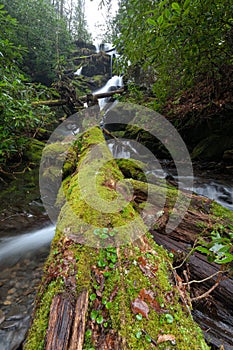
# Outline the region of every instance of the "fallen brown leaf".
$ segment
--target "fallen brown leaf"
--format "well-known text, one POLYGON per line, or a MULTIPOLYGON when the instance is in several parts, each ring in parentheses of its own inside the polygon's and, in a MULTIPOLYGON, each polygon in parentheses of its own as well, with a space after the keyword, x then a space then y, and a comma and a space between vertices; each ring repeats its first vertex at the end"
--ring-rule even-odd
POLYGON ((170 341, 174 342, 175 340, 175 336, 171 334, 162 334, 164 335, 159 334, 158 336, 157 343, 158 344, 168 341, 170 341))
POLYGON ((139 314, 139 312, 142 316, 147 318, 148 319, 149 308, 146 302, 145 302, 141 299, 140 298, 136 298, 132 303, 131 301, 131 306, 132 312, 135 314, 139 314))

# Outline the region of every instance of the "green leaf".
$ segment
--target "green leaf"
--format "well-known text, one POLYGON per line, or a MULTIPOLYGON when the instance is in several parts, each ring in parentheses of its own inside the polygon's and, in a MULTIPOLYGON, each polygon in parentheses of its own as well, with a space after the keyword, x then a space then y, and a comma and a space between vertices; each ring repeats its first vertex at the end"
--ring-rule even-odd
POLYGON ((115 236, 116 232, 112 231, 110 231, 109 234, 109 236, 115 236))
POLYGON ((156 26, 157 24, 155 20, 151 18, 148 18, 147 21, 147 23, 151 25, 156 26))
POLYGON ((100 236, 101 239, 106 239, 110 237, 106 234, 104 233, 101 233, 100 236))
POLYGON ((99 324, 102 324, 104 319, 103 320, 103 316, 101 315, 100 315, 96 318, 96 322, 99 324))
POLYGON ((86 337, 91 337, 92 333, 92 332, 89 328, 85 333, 86 337))
POLYGON ((91 315, 91 319, 94 320, 95 320, 98 315, 99 311, 98 313, 98 310, 92 310, 91 315))
POLYGON ((102 304, 105 305, 106 305, 107 301, 107 299, 105 298, 102 299, 102 304))
POLYGON ((233 261, 233 255, 229 254, 226 254, 225 257, 224 257, 220 259, 218 258, 214 260, 215 263, 220 264, 225 264, 229 263, 233 261))
POLYGON ((188 8, 190 4, 190 0, 185 0, 183 7, 185 9, 187 9, 188 8))
POLYGON ((95 300, 97 296, 96 295, 95 293, 94 293, 90 295, 90 300, 93 301, 95 300))
POLYGON ((112 302, 107 302, 105 306, 106 306, 107 309, 110 309, 112 306, 112 302))
POLYGON ((164 20, 163 15, 160 15, 157 20, 158 24, 161 25, 162 24, 164 20))
POLYGON ((174 320, 172 315, 170 314, 166 314, 165 316, 167 323, 171 324, 172 322, 173 324, 173 320, 174 320))
POLYGON ((135 335, 136 338, 139 339, 141 338, 142 334, 141 330, 140 332, 139 330, 135 335))
POLYGON ((98 228, 93 231, 93 232, 95 235, 99 235, 101 232, 102 231, 98 228))
POLYGON ((137 314, 136 317, 137 320, 142 320, 142 315, 141 314, 137 314))
POLYGON ((181 11, 180 5, 176 2, 173 2, 172 4, 172 8, 178 13, 182 12, 181 11))
POLYGON ((200 247, 196 247, 195 250, 208 255, 209 253, 210 255, 210 253, 209 249, 208 249, 204 247, 198 246, 200 247))
POLYGON ((145 336, 146 341, 150 343, 151 342, 151 338, 147 333, 145 336))

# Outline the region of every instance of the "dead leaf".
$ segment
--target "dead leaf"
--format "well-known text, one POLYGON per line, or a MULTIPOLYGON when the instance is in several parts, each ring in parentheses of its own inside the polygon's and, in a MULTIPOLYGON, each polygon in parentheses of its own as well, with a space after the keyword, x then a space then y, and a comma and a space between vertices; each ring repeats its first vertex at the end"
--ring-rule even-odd
POLYGON ((154 292, 150 290, 146 290, 144 287, 139 293, 139 297, 143 300, 149 303, 152 308, 158 313, 164 313, 168 311, 163 308, 162 309, 159 303, 155 298, 154 292))
POLYGON ((145 302, 141 299, 140 298, 136 298, 132 303, 131 301, 131 309, 134 314, 140 314, 148 319, 149 308, 146 302, 145 302))
POLYGON ((174 342, 176 340, 174 335, 170 334, 162 334, 164 335, 159 334, 158 337, 157 344, 158 344, 168 341, 174 342))

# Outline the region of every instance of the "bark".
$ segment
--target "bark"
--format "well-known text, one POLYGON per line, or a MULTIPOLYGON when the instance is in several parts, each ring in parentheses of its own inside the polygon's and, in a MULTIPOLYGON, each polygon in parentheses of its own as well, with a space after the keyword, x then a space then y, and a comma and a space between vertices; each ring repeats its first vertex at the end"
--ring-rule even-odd
MULTIPOLYGON (((210 263, 207 258, 199 253, 194 252, 181 267, 176 270, 188 289, 192 298, 194 319, 199 323, 204 331, 206 337, 214 349, 218 349, 223 343, 225 350, 233 350, 233 330, 232 326, 233 322, 233 305, 232 301, 233 279, 227 276, 227 273, 221 273, 220 266, 214 263, 210 263)), ((190 252, 190 248, 198 238, 204 227, 210 232, 217 223, 227 227, 231 221, 232 213, 228 212, 229 217, 224 218, 220 218, 210 214, 213 202, 209 199, 192 194, 191 204, 184 218, 178 227, 170 233, 165 233, 165 225, 168 219, 166 210, 157 224, 157 229, 151 231, 155 240, 158 244, 163 246, 169 251, 176 255, 177 260, 173 266, 179 266, 190 252)), ((145 184, 139 181, 129 180, 134 188, 134 200, 137 205, 141 203, 147 199, 147 190, 145 184)), ((150 202, 157 211, 158 199, 157 195, 158 190, 156 185, 150 185, 150 190, 153 194, 152 199, 150 202)), ((187 192, 185 196, 191 196, 187 192)))
MULTIPOLYGON (((70 100, 68 99, 60 99, 56 100, 49 100, 45 101, 41 100, 42 101, 36 101, 32 102, 33 107, 34 106, 37 106, 44 105, 52 107, 57 106, 61 106, 66 105, 70 103, 70 100)), ((109 97, 110 97, 116 94, 121 94, 124 92, 124 88, 122 88, 114 91, 110 91, 108 92, 91 95, 98 99, 109 97)), ((86 94, 86 96, 82 96, 78 99, 78 103, 80 106, 80 100, 82 104, 82 102, 86 102, 88 101, 88 97, 86 94)), ((76 101, 73 101, 74 105, 76 101)))
MULTIPOLYGON (((79 141, 82 145, 74 173, 62 182, 64 195, 59 194, 57 202, 62 205, 57 225, 55 237, 52 243, 50 255, 45 265, 45 273, 38 294, 34 318, 24 349, 29 350, 40 348, 45 345, 47 349, 88 349, 92 347, 96 349, 150 349, 160 343, 160 349, 165 349, 175 344, 177 349, 209 349, 197 324, 193 321, 190 311, 190 299, 178 273, 173 270, 171 260, 166 251, 155 243, 137 212, 146 195, 145 184, 131 180, 134 190, 133 202, 123 176, 104 141, 101 131, 97 128, 92 128, 80 137, 79 141), (108 202, 115 202, 117 210, 105 210, 108 202), (92 173, 96 184, 96 192, 93 186, 92 173), (105 162, 99 167, 103 158, 105 162)), ((202 212, 198 213, 197 199, 194 195, 194 209, 190 209, 186 222, 174 233, 174 237, 182 236, 182 241, 192 241, 196 233, 186 235, 187 223, 195 226, 194 220, 207 220, 209 208, 205 214, 203 207, 212 205, 207 202, 201 202, 202 212)), ((171 205, 170 200, 172 196, 168 198, 163 214, 156 223, 160 232, 164 231, 171 205)), ((153 190, 155 195, 153 214, 157 213, 157 205, 160 201, 161 185, 154 185, 153 190)))

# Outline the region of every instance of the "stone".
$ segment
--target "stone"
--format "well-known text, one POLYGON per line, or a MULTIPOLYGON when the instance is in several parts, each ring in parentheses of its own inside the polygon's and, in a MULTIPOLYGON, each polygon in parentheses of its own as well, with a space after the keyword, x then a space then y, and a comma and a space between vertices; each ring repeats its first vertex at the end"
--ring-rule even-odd
POLYGON ((0 325, 4 322, 5 318, 5 316, 4 312, 0 309, 0 325))
POLYGON ((228 163, 229 162, 233 162, 233 149, 229 149, 231 150, 226 150, 223 155, 223 160, 228 163))

